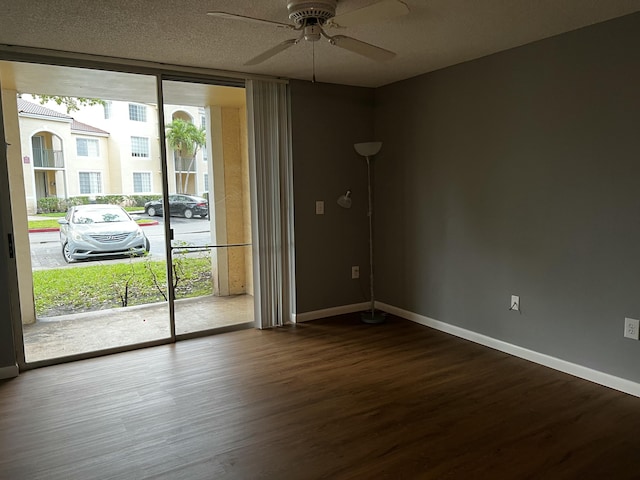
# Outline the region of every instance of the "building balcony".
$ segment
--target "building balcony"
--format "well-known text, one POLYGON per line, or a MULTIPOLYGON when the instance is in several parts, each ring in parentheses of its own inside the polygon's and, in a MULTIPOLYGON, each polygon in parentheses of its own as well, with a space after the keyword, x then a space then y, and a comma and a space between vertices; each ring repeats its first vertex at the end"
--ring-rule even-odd
POLYGON ((174 168, 175 172, 196 172, 196 159, 192 158, 180 158, 174 151, 174 168))
POLYGON ((63 150, 38 149, 33 151, 33 163, 35 168, 51 168, 60 169, 64 168, 64 161, 63 150))

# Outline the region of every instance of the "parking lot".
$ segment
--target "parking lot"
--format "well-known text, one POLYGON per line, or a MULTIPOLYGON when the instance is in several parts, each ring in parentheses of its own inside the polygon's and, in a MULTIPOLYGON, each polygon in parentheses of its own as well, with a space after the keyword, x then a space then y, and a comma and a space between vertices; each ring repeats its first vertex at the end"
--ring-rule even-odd
MULTIPOLYGON (((130 261, 129 258, 112 258, 67 264, 64 260, 58 232, 30 232, 29 236, 32 265, 32 270, 67 267, 77 265, 93 265, 103 263, 121 262, 130 261)), ((208 220, 196 218, 188 219, 177 217, 171 217, 171 225, 174 231, 174 246, 176 242, 194 246, 207 245, 211 244, 210 224, 208 220)), ((165 258, 165 246, 164 223, 162 216, 153 218, 158 221, 157 225, 144 226, 143 230, 150 242, 150 250, 149 255, 155 259, 161 260, 165 258)))

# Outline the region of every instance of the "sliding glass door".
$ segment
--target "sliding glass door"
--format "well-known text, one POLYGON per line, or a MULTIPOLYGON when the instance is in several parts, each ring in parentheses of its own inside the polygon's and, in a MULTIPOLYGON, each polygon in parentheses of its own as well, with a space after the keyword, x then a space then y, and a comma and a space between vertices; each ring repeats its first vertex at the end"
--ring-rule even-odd
POLYGON ((18 62, 0 61, 0 70, 16 251, 22 319, 16 327, 25 342, 20 366, 43 364, 173 341, 180 338, 253 325, 253 260, 251 245, 251 201, 248 163, 246 98, 243 86, 227 86, 142 74, 18 62))
POLYGON ((163 98, 163 112, 168 178, 166 205, 169 210, 169 216, 162 205, 163 221, 170 222, 171 240, 169 260, 172 268, 172 281, 175 298, 175 328, 177 336, 218 329, 232 328, 253 322, 253 301, 250 196, 245 92, 243 88, 178 80, 164 80, 162 84, 163 98))
POLYGON ((25 361, 31 363, 166 341, 171 338, 167 283, 166 241, 162 225, 144 215, 146 202, 163 197, 165 192, 158 135, 157 76, 15 62, 0 62, 4 120, 6 127, 18 271, 25 361))

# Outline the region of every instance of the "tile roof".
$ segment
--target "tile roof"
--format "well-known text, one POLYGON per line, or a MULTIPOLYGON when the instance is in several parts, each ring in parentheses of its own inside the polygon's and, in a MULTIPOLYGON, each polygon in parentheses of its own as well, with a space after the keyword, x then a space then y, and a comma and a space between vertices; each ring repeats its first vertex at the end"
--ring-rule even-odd
POLYGON ((17 99, 18 109, 18 113, 22 113, 56 118, 67 119, 73 119, 68 115, 64 114, 45 107, 41 105, 35 104, 24 100, 20 98, 17 99))
POLYGON ((19 98, 17 99, 18 109, 18 113, 28 114, 67 120, 71 120, 71 130, 78 132, 105 135, 109 135, 109 132, 103 130, 81 122, 77 121, 70 116, 31 102, 19 98))
POLYGON ((105 135, 109 135, 109 132, 103 130, 77 121, 73 119, 71 127, 71 130, 74 131, 86 133, 91 133, 105 135))

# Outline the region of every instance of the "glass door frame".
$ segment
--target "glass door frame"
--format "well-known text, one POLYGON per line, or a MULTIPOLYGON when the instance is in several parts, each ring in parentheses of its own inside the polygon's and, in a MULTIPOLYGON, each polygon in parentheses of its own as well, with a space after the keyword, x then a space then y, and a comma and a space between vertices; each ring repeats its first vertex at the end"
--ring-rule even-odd
MULTIPOLYGON (((174 247, 175 233, 171 223, 171 216, 165 212, 170 212, 169 197, 169 155, 167 151, 164 82, 175 82, 190 83, 217 86, 227 86, 245 89, 245 82, 228 80, 222 81, 218 78, 210 78, 198 76, 171 74, 159 74, 157 78, 158 116, 162 178, 164 195, 162 200, 164 213, 165 245, 167 274, 167 283, 170 325, 170 336, 172 342, 224 332, 254 327, 256 322, 251 322, 183 333, 176 333, 176 294, 174 286, 174 274, 173 253, 174 249, 191 250, 206 248, 212 249, 240 247, 251 247, 253 243, 215 244, 211 242, 206 245, 184 246, 174 247)), ((213 208, 212 203, 212 198, 209 198, 209 209, 213 208)), ((211 152, 209 161, 213 162, 213 152, 211 152)), ((210 176, 209 183, 213 183, 214 179, 210 176)), ((258 262, 259 258, 253 258, 253 262, 258 262)), ((213 218, 210 212, 209 221, 213 218)), ((213 193, 213 188, 209 193, 213 193)))
MULTIPOLYGON (((0 61, 45 65, 145 75, 155 77, 156 87, 156 99, 158 107, 158 136, 160 143, 160 155, 163 196, 163 204, 165 211, 169 211, 168 196, 169 174, 168 170, 163 97, 163 80, 184 81, 245 88, 246 77, 228 77, 216 72, 209 72, 203 69, 192 68, 186 69, 186 73, 180 73, 180 66, 170 71, 163 66, 132 61, 128 65, 126 59, 119 59, 124 63, 118 63, 90 55, 79 54, 73 58, 43 54, 27 47, 6 50, 0 47, 0 61)), ((175 318, 175 292, 173 286, 173 271, 171 259, 172 235, 170 216, 167 215, 164 223, 165 251, 167 270, 167 297, 169 316, 169 336, 165 338, 65 356, 46 360, 40 360, 27 363, 25 357, 19 287, 17 281, 8 286, 12 302, 12 318, 14 353, 19 371, 24 371, 39 367, 85 359, 147 347, 174 343, 178 340, 209 335, 214 332, 220 332, 254 327, 253 323, 196 332, 192 334, 176 335, 175 318)), ((13 236, 14 226, 10 212, 2 215, 2 220, 11 221, 11 227, 7 233, 13 236)), ((11 257, 14 267, 8 274, 9 281, 17 278, 17 267, 15 263, 15 257, 11 257)), ((4 117, 0 121, 0 126, 4 124, 4 117)), ((0 115, 3 110, 0 105, 0 115)))

